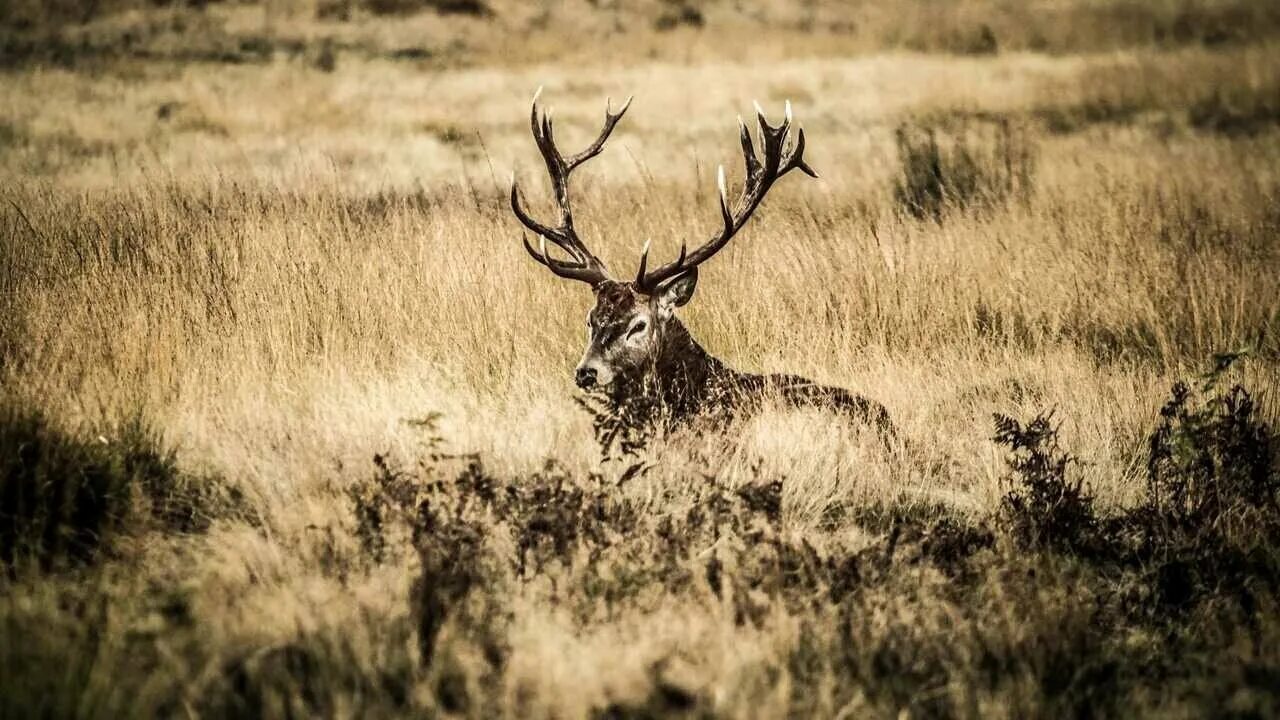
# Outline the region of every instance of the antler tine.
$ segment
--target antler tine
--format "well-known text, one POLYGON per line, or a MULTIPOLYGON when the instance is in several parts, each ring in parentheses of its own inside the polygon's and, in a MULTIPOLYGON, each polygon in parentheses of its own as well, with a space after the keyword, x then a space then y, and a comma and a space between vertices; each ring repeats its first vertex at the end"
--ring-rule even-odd
POLYGON ((729 205, 727 183, 723 164, 719 165, 717 172, 717 183, 722 219, 726 227, 732 227, 732 213, 729 205))
POLYGON ((536 144, 544 160, 559 212, 560 226, 552 227, 536 221, 524 210, 513 172, 510 202, 513 212, 526 227, 571 255, 573 262, 558 261, 545 253, 535 253, 526 238, 525 246, 532 256, 561 277, 583 280, 594 285, 609 278, 602 262, 591 253, 578 237, 574 228, 568 189, 569 177, 573 170, 602 151, 604 145, 616 125, 630 106, 631 97, 615 114, 607 102, 604 126, 595 141, 582 151, 566 159, 556 146, 552 119, 550 110, 539 113, 538 101, 543 88, 539 88, 532 101, 530 113, 530 127, 536 144))
POLYGON ((798 128, 788 151, 787 144, 793 123, 790 101, 785 105, 784 121, 776 127, 769 124, 762 108, 756 103, 758 129, 761 157, 757 158, 755 144, 744 122, 739 115, 740 135, 746 174, 741 192, 734 203, 730 203, 723 165, 718 168, 717 181, 723 226, 720 232, 703 245, 689 253, 683 245, 678 260, 647 271, 647 247, 635 285, 639 291, 652 294, 665 282, 686 272, 712 257, 744 226, 775 182, 789 171, 797 169, 814 178, 818 175, 803 159, 805 140, 803 130, 798 128))
POLYGON ((805 137, 803 128, 798 128, 795 144, 787 162, 787 169, 798 169, 805 174, 812 178, 817 179, 820 177, 818 173, 806 163, 802 156, 805 145, 805 137))
POLYGON ((637 284, 643 281, 647 266, 648 254, 650 249, 651 239, 647 239, 642 249, 638 272, 636 282, 637 284))
POLYGON ((629 108, 634 96, 629 96, 617 113, 611 112, 610 100, 606 98, 605 121, 602 129, 596 140, 584 150, 574 155, 566 161, 566 172, 570 172, 579 165, 597 155, 602 151, 604 144, 611 134, 614 128, 629 108))
POLYGON ((558 276, 568 279, 584 281, 593 285, 599 282, 599 270, 588 263, 565 262, 552 257, 546 249, 546 236, 539 236, 539 247, 536 251, 530 244, 527 235, 522 234, 522 241, 527 252, 534 259, 545 266, 558 276))
POLYGON ((756 174, 759 170, 760 164, 755 154, 754 144, 746 124, 739 114, 738 119, 740 130, 740 139, 745 161, 746 169, 746 176, 750 177, 756 174))
POLYGON ((523 208, 515 172, 513 170, 511 177, 510 204, 515 215, 528 228, 541 236, 552 237, 554 242, 563 247, 564 241, 558 237, 559 230, 542 224, 527 213, 523 208))

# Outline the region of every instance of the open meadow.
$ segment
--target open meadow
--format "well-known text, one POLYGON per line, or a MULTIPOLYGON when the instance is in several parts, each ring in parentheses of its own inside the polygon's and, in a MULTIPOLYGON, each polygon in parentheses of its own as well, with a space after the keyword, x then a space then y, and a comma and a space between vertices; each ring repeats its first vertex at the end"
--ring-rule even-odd
POLYGON ((366 0, 156 3, 0 2, 0 717, 842 717, 1280 716, 1280 74, 1280 8, 1241 0, 1152 0, 813 2, 366 0), (775 407, 709 430, 695 426, 606 437, 609 421, 573 384, 592 292, 551 275, 526 254, 508 196, 513 172, 536 216, 553 217, 552 193, 528 124, 536 89, 569 153, 597 134, 607 99, 635 99, 603 151, 572 178, 580 235, 618 277, 631 278, 647 240, 662 263, 720 230, 716 167, 741 186, 740 114, 755 133, 753 100, 777 123, 788 100, 819 178, 784 177, 739 236, 701 269, 698 294, 678 314, 707 350, 741 371, 797 373, 883 402, 898 431, 893 443, 822 410, 775 407))

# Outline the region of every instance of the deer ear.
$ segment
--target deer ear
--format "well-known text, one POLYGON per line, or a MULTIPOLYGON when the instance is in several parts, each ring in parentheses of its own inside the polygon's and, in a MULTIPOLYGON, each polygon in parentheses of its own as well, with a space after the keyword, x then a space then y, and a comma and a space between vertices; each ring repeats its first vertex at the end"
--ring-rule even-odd
POLYGON ((698 275, 697 267, 694 267, 665 283, 659 290, 659 305, 664 314, 668 314, 676 307, 684 306, 691 298, 697 285, 698 275))

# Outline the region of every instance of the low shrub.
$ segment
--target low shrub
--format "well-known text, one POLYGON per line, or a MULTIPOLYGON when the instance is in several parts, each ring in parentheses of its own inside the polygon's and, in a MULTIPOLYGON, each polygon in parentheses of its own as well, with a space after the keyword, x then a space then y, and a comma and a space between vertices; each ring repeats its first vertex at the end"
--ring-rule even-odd
POLYGON ((1093 506, 1093 500, 1080 479, 1070 479, 1068 471, 1075 459, 1061 449, 1058 438, 1058 428, 1054 426, 1051 413, 1038 415, 1024 426, 1012 418, 997 414, 995 418, 996 432, 994 441, 1010 449, 1012 455, 1008 462, 1011 473, 1006 479, 1012 486, 1001 501, 1001 515, 1006 528, 1017 539, 1026 545, 1078 549, 1092 541, 1097 522, 1093 506))
POLYGON ((1226 597, 1252 607, 1259 591, 1277 592, 1280 587, 1280 474, 1273 430, 1257 417, 1257 408, 1250 393, 1238 383, 1225 390, 1218 387, 1225 372, 1240 354, 1221 355, 1215 368, 1204 377, 1197 392, 1184 382, 1176 383, 1160 412, 1160 421, 1148 439, 1147 490, 1143 504, 1125 518, 1140 540, 1139 556, 1154 570, 1155 598, 1165 605, 1184 608, 1208 597, 1226 597))
POLYGON ((990 123, 963 123, 958 128, 941 123, 920 125, 904 124, 899 126, 895 135, 901 166, 900 175, 893 187, 894 200, 902 211, 915 218, 941 221, 950 210, 991 209, 1011 200, 1027 197, 1031 190, 1035 167, 1035 146, 1025 128, 1017 127, 1006 117, 990 123))
POLYGON ((1139 570, 1143 611, 1162 613, 1172 607, 1187 608, 1212 598, 1230 598, 1248 604, 1262 585, 1275 593, 1280 585, 1280 482, 1273 430, 1257 417, 1257 408, 1250 393, 1239 384, 1220 389, 1221 376, 1241 354, 1225 354, 1194 392, 1186 382, 1176 382, 1147 443, 1146 492, 1143 503, 1122 513, 1101 517, 1081 481, 1068 477, 1074 459, 1062 450, 1050 414, 1039 415, 1025 426, 1008 417, 996 416, 996 441, 1010 448, 1011 489, 1001 503, 1002 526, 1021 547, 1057 549, 1102 566, 1139 570))
MULTIPOLYGON (((472 605, 467 596, 477 587, 491 603, 495 589, 551 576, 569 576, 578 590, 565 600, 584 621, 597 614, 650 603, 699 582, 733 600, 739 624, 761 620, 760 591, 770 600, 801 603, 816 594, 849 585, 840 580, 850 567, 832 558, 823 558, 806 543, 783 538, 780 482, 759 483, 732 490, 710 482, 687 509, 653 517, 599 475, 575 480, 553 465, 531 476, 504 480, 493 477, 475 460, 453 479, 394 471, 380 458, 376 475, 353 492, 362 535, 386 537, 395 532, 411 537, 423 569, 415 600, 423 658, 429 660, 442 625, 459 607, 472 605), (699 558, 698 548, 723 548, 699 558), (380 513, 368 512, 374 506, 391 510, 380 513), (391 516, 401 529, 388 528, 391 516)), ((368 542, 376 558, 386 554, 382 541, 368 542)))
POLYGON ((1280 478, 1274 466, 1274 440, 1270 428, 1256 417, 1256 406, 1249 392, 1238 384, 1225 391, 1197 401, 1185 382, 1177 382, 1172 389, 1170 398, 1160 411, 1160 423, 1150 437, 1147 467, 1147 509, 1172 525, 1197 533, 1221 526, 1230 514, 1262 508, 1276 509, 1280 478))

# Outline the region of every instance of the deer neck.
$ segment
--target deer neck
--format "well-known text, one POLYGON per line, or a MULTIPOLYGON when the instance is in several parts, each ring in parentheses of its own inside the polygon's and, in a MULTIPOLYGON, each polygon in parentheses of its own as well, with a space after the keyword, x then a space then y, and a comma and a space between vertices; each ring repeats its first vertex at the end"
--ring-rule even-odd
POLYGON ((715 387, 730 371, 722 362, 705 351, 678 319, 671 318, 667 320, 648 380, 649 391, 657 394, 674 415, 681 416, 696 412, 704 403, 715 387))

